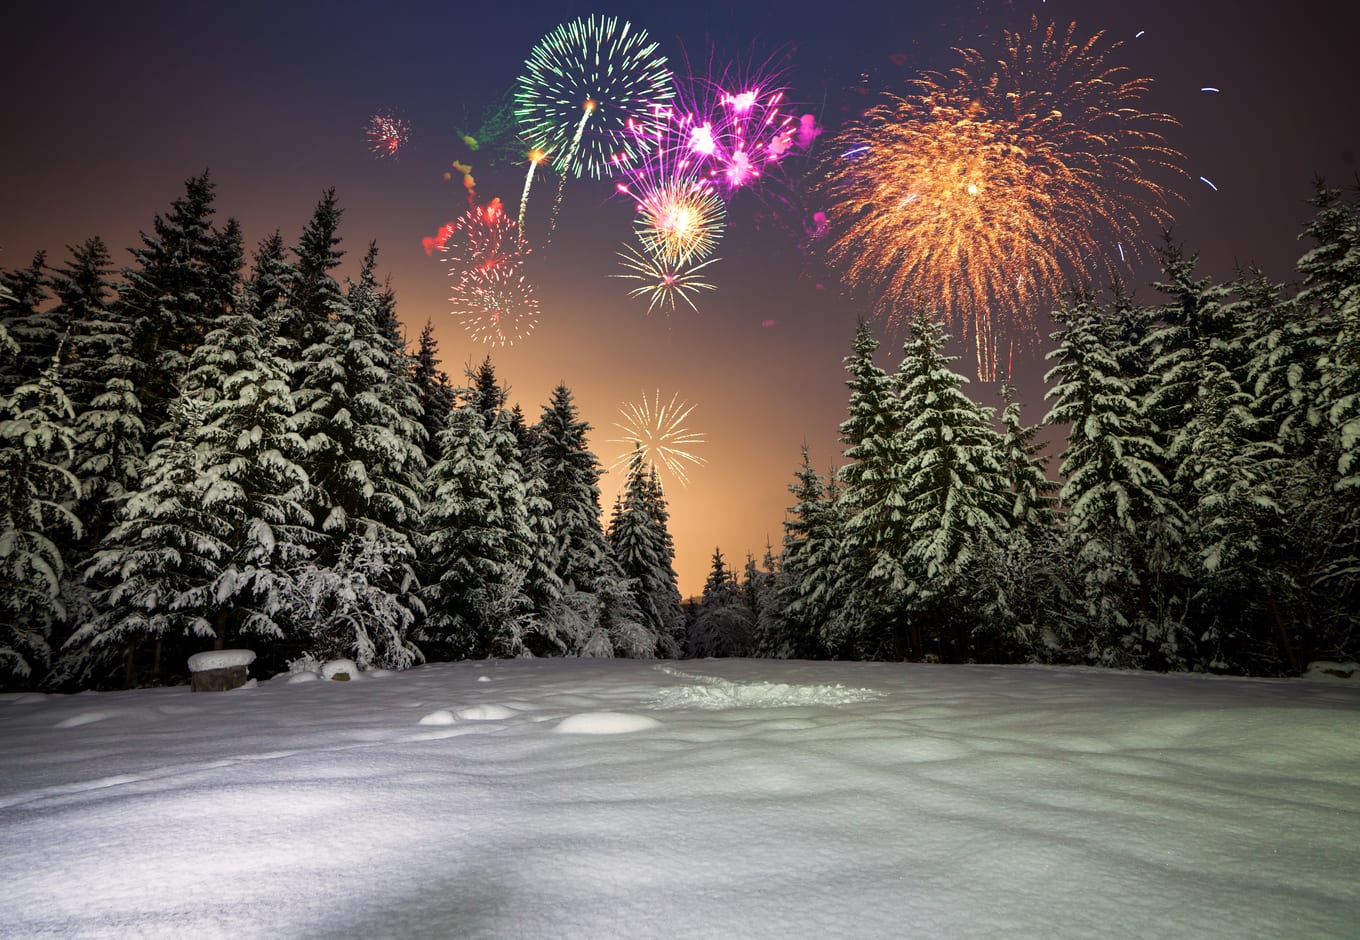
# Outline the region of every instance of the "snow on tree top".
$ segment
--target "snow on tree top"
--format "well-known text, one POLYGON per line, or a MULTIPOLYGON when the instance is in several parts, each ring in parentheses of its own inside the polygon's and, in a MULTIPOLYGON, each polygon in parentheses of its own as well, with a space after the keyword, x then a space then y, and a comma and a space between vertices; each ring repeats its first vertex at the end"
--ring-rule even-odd
POLYGON ((218 650, 201 652, 191 656, 188 661, 190 672, 200 672, 215 669, 239 666, 247 666, 255 660, 256 656, 252 650, 235 649, 233 650, 218 650))

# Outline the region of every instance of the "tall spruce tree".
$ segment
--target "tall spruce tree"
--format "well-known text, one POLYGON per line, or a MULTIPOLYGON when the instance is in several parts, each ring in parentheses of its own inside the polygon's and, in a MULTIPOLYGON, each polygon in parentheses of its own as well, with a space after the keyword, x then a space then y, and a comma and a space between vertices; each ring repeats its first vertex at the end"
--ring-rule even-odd
POLYGON ((872 361, 879 344, 863 321, 857 328, 852 355, 845 359, 850 390, 849 415, 839 428, 847 462, 841 469, 840 501, 846 518, 841 558, 841 576, 847 603, 843 613, 854 641, 870 658, 900 653, 907 632, 906 611, 916 574, 907 555, 912 521, 903 511, 907 502, 903 429, 905 421, 895 379, 872 361))
POLYGON ((0 284, 5 289, 0 298, 0 321, 18 347, 9 353, 11 359, 0 371, 0 392, 12 392, 21 385, 35 383, 54 360, 67 326, 54 308, 47 305, 50 296, 45 251, 37 251, 28 267, 0 273, 0 284))
POLYGON ((165 646, 180 650, 216 640, 214 585, 220 576, 230 534, 227 525, 204 502, 205 455, 197 443, 207 405, 200 400, 182 394, 171 413, 172 420, 149 456, 141 489, 127 494, 120 508, 118 525, 105 537, 83 574, 94 586, 94 615, 67 640, 73 671, 95 681, 103 679, 111 662, 120 654, 126 654, 125 686, 142 680, 140 651, 148 642, 154 645, 153 681, 163 676, 165 646))
POLYGON ((426 567, 429 572, 424 590, 427 621, 420 634, 439 658, 452 658, 520 655, 527 651, 526 638, 535 625, 534 608, 526 590, 533 538, 526 507, 526 491, 506 413, 499 412, 488 430, 476 405, 469 402, 456 409, 442 438, 444 454, 431 470, 431 489, 425 516, 426 567))
POLYGON ((819 658, 841 650, 846 638, 839 627, 841 610, 846 602, 840 577, 844 522, 833 475, 825 479, 811 466, 808 449, 802 449, 802 464, 789 488, 796 501, 786 516, 781 557, 778 602, 784 624, 784 634, 774 647, 771 654, 802 658, 819 658))
MULTIPOLYGON (((0 688, 34 685, 47 678, 54 629, 68 614, 64 602, 67 565, 61 546, 80 534, 80 523, 71 510, 79 493, 78 479, 68 470, 76 444, 70 427, 71 407, 59 382, 56 356, 36 382, 21 385, 10 394, 0 394, 0 688)), ((0 331, 0 346, 12 346, 12 340, 0 331)))
POLYGON ((1104 334, 1104 314, 1096 298, 1080 293, 1054 315, 1062 329, 1054 337, 1060 345, 1047 357, 1058 362, 1045 377, 1051 386, 1046 397, 1056 399, 1045 421, 1070 426, 1060 471, 1065 481, 1059 497, 1067 509, 1065 531, 1085 599, 1084 624, 1073 639, 1079 655, 1091 662, 1131 665, 1168 664, 1180 661, 1186 641, 1179 618, 1169 609, 1164 565, 1181 543, 1184 515, 1169 497, 1169 483, 1163 473, 1164 455, 1140 401, 1133 394, 1104 334))
POLYGON ((455 408, 456 393, 446 372, 440 368, 441 362, 438 356, 438 346, 431 321, 427 321, 421 333, 412 365, 412 378, 420 408, 420 422, 425 431, 425 451, 427 464, 431 466, 441 458, 440 434, 449 426, 451 412, 455 408))
MULTIPOLYGON (((329 274, 339 241, 330 225, 339 215, 330 192, 303 236, 299 252, 314 248, 320 255, 299 254, 296 272, 312 272, 312 281, 299 280, 290 286, 290 315, 283 324, 314 326, 314 340, 294 367, 295 427, 307 445, 302 465, 312 486, 309 512, 317 526, 316 558, 304 566, 316 610, 338 609, 355 584, 385 597, 362 598, 346 621, 356 630, 370 621, 367 613, 394 605, 409 612, 398 619, 407 623, 420 615, 411 539, 418 527, 424 463, 414 390, 394 369, 393 357, 375 326, 374 314, 378 300, 371 253, 350 298, 343 297, 329 274), (308 302, 320 305, 298 317, 296 291, 305 288, 315 292, 308 302), (333 568, 332 595, 323 592, 326 568, 333 568), (313 323, 312 314, 326 317, 313 323)), ((413 661, 414 650, 403 638, 364 636, 345 632, 343 638, 357 656, 373 654, 375 663, 404 667, 413 661)), ((287 339, 276 347, 284 353, 291 345, 287 339)))
POLYGON ((628 600, 626 589, 619 588, 623 578, 608 549, 602 526, 599 481, 602 470, 595 454, 588 449, 589 423, 580 419, 570 390, 564 384, 556 387, 535 428, 535 465, 543 481, 542 497, 552 507, 551 528, 556 543, 554 552, 555 572, 562 585, 563 595, 555 621, 562 625, 569 653, 603 654, 616 651, 619 640, 626 637, 631 654, 640 652, 629 610, 610 610, 608 604, 621 604, 628 600))
POLYGON ((1003 539, 1010 526, 1012 501, 1007 491, 1011 481, 999 461, 1001 440, 990 425, 991 411, 974 403, 961 391, 966 378, 948 368, 952 358, 942 352, 946 337, 941 326, 923 309, 914 320, 902 363, 896 378, 904 422, 900 432, 898 479, 884 500, 891 508, 891 526, 905 528, 905 532, 894 531, 890 544, 881 547, 873 571, 900 570, 901 559, 883 556, 899 551, 915 570, 916 582, 911 588, 911 652, 923 655, 932 646, 941 657, 959 661, 974 656, 973 632, 980 627, 967 604, 959 604, 968 575, 982 553, 1003 539))
POLYGON ((674 656, 679 652, 675 636, 677 625, 683 621, 668 535, 664 525, 664 503, 654 469, 644 465, 640 450, 632 457, 623 492, 614 507, 607 533, 609 548, 629 587, 645 626, 655 637, 654 647, 657 655, 674 656))
POLYGON ((206 172, 185 182, 185 194, 172 202, 169 213, 154 217, 152 234, 142 233, 140 246, 131 250, 136 265, 125 270, 114 313, 128 327, 131 381, 140 399, 142 420, 150 441, 157 436, 179 394, 178 384, 183 378, 190 356, 219 316, 230 310, 242 262, 239 227, 232 221, 222 232, 211 228, 215 187, 206 172))
POLYGON ((284 365, 271 350, 271 335, 253 309, 263 298, 252 293, 241 312, 224 316, 193 355, 185 388, 205 403, 203 422, 195 438, 202 456, 201 505, 215 515, 222 528, 224 549, 212 590, 215 606, 213 625, 216 647, 246 639, 300 642, 306 638, 288 621, 294 588, 291 574, 312 555, 313 519, 307 508, 311 487, 304 468, 305 443, 293 426, 295 408, 284 365))

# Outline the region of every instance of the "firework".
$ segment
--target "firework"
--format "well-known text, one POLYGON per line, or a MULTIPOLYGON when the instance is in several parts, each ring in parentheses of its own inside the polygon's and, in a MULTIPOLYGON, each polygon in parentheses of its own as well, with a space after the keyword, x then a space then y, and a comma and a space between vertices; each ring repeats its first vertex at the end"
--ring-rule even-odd
POLYGON ((1143 113, 1137 106, 1149 83, 1106 65, 1105 56, 1120 44, 1104 45, 1101 32, 1084 42, 1074 41, 1075 23, 1061 36, 1052 25, 1041 30, 1036 18, 1032 35, 1006 32, 1004 54, 994 68, 975 50, 960 50, 964 64, 948 73, 925 75, 907 96, 889 98, 841 135, 828 162, 827 252, 851 286, 874 293, 876 309, 894 319, 920 303, 938 307, 952 326, 975 343, 979 376, 994 377, 999 336, 1032 333, 1034 312, 1053 299, 1065 277, 1088 280, 1102 272, 1112 245, 1142 245, 1139 232, 1147 222, 1169 223, 1168 191, 1145 176, 1152 169, 1176 170, 1181 156, 1166 145, 1159 128, 1175 121, 1167 115, 1143 113))
POLYGON ((501 346, 510 345, 530 334, 535 327, 539 306, 530 282, 520 270, 503 268, 483 269, 473 268, 454 274, 454 287, 450 298, 453 313, 474 340, 501 346))
POLYGON ((515 221, 509 218, 498 198, 487 204, 472 207, 449 226, 441 230, 442 242, 439 247, 448 254, 453 271, 467 270, 488 273, 497 271, 508 272, 518 267, 530 250, 522 237, 515 221))
POLYGON ((669 131, 672 146, 684 148, 701 172, 727 195, 755 183, 769 167, 779 163, 792 149, 810 142, 805 130, 800 138, 800 121, 788 111, 788 89, 784 80, 787 67, 773 57, 755 68, 732 62, 715 76, 691 76, 687 82, 679 83, 669 131))
POLYGON ((640 177, 628 191, 637 201, 638 216, 635 231, 647 252, 664 266, 679 266, 702 260, 712 253, 722 233, 726 209, 722 200, 708 183, 694 176, 680 175, 656 180, 640 177))
POLYGON ((643 119, 673 95, 671 74, 646 31, 618 19, 592 16, 558 26, 533 48, 516 87, 514 112, 526 141, 534 148, 547 154, 551 166, 560 173, 600 178, 636 161, 639 137, 629 132, 629 122, 643 119))
POLYGON ((676 299, 682 300, 697 313, 697 307, 689 295, 706 290, 716 290, 715 286, 702 280, 697 272, 720 259, 713 258, 688 268, 665 264, 626 245, 625 251, 617 253, 630 273, 609 275, 618 278, 642 281, 643 285, 629 290, 628 296, 649 298, 648 315, 658 306, 672 313, 676 309, 676 299))
POLYGON ((410 128, 409 122, 389 112, 382 112, 372 116, 364 127, 371 151, 380 158, 395 157, 408 140, 410 128))
POLYGON ((685 428, 685 422, 694 408, 676 395, 664 406, 660 405, 659 389, 650 403, 644 393, 640 403, 627 403, 618 409, 624 420, 614 424, 627 436, 609 441, 628 445, 630 449, 611 465, 610 471, 626 465, 631 476, 651 468, 664 469, 684 486, 689 482, 686 465, 703 466, 707 460, 692 453, 688 448, 705 442, 703 435, 685 428))

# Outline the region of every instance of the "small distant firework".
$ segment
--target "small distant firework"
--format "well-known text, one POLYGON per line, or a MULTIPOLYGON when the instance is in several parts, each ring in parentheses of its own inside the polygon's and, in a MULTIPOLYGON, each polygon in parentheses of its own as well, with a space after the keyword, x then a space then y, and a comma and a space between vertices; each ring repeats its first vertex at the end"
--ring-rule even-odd
POLYGON ((454 285, 450 299, 453 313, 475 341, 499 346, 512 345, 517 340, 527 337, 536 326, 539 307, 531 282, 517 268, 492 270, 468 269, 454 276, 454 285))
POLYGON ((649 301, 648 315, 659 306, 671 313, 676 309, 676 299, 683 300, 694 312, 698 309, 689 295, 717 289, 714 285, 702 280, 697 272, 720 259, 713 258, 689 268, 666 264, 651 256, 643 254, 625 245, 625 251, 617 253, 630 273, 609 275, 612 277, 642 281, 643 285, 627 291, 629 297, 647 297, 649 301))
POLYGON ((372 116, 364 127, 371 151, 380 158, 396 157, 409 139, 410 125, 408 121, 390 112, 381 112, 372 116))
POLYGON ((627 467, 630 475, 641 473, 653 468, 667 471, 684 486, 689 482, 686 465, 701 466, 708 461, 687 449, 706 442, 703 435, 688 429, 684 424, 695 406, 688 404, 676 394, 665 406, 660 405, 659 389, 650 403, 644 394, 640 403, 625 403, 619 410, 624 420, 614 424, 627 436, 609 441, 627 445, 631 448, 620 456, 610 468, 627 467))
POLYGON ((877 105, 838 138, 828 161, 827 253, 852 286, 872 290, 876 309, 893 317, 923 303, 936 306, 975 343, 979 376, 996 375, 998 336, 1032 331, 1034 314, 1055 296, 1066 277, 1088 280, 1102 273, 1109 245, 1126 245, 1136 253, 1145 223, 1167 224, 1169 191, 1146 175, 1154 168, 1180 174, 1181 155, 1167 145, 1159 129, 1176 122, 1169 116, 1139 110, 1150 80, 1127 77, 1127 70, 1104 61, 1121 43, 1105 44, 1102 33, 1077 41, 1074 23, 1063 34, 1052 25, 1042 29, 1036 17, 1030 34, 1006 32, 1001 59, 962 49, 963 64, 946 74, 930 74, 915 83, 914 93, 877 105))
POLYGON ((646 31, 616 17, 591 16, 558 26, 534 47, 517 82, 514 112, 527 144, 547 154, 552 167, 560 173, 601 178, 637 161, 638 137, 628 132, 629 120, 639 121, 673 96, 672 79, 664 57, 657 55, 658 44, 650 39, 646 31))

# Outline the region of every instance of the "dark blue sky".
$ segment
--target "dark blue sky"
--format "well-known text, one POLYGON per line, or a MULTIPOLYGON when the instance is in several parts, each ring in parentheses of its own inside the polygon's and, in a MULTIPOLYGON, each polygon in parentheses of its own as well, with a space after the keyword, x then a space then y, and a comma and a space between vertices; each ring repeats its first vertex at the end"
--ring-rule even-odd
MULTIPOLYGON (((461 186, 440 179, 452 160, 471 160, 480 195, 517 203, 523 168, 492 169, 459 144, 459 134, 517 77, 532 46, 557 24, 590 13, 619 14, 649 31, 669 57, 756 56, 792 49, 792 97, 833 129, 850 107, 896 87, 918 67, 951 66, 950 45, 985 46, 1033 13, 1127 40, 1118 61, 1155 80, 1147 109, 1169 111, 1182 122, 1168 137, 1187 159, 1174 236, 1201 255, 1201 273, 1228 278, 1236 265, 1256 263, 1277 279, 1291 278, 1314 173, 1353 186, 1360 130, 1352 48, 1356 16, 1325 0, 1241 3, 1226 0, 1054 3, 845 2, 768 4, 394 3, 103 4, 76 0, 8 12, 0 77, 8 139, 0 151, 0 267, 19 267, 42 247, 60 264, 66 247, 98 233, 122 265, 137 237, 182 189, 182 180, 208 167, 217 183, 219 218, 239 217, 250 245, 277 227, 292 241, 327 186, 337 187, 351 263, 375 237, 413 336, 431 318, 451 374, 489 351, 469 341, 447 311, 447 269, 419 243, 466 206, 461 186), (377 161, 367 150, 362 130, 369 115, 389 107, 412 122, 411 141, 397 161, 377 161)), ((555 241, 534 260, 542 313, 535 336, 511 348, 489 350, 515 401, 535 416, 557 381, 572 386, 606 465, 618 454, 618 406, 658 391, 696 404, 688 424, 708 437, 690 487, 669 489, 684 591, 698 590, 714 544, 736 561, 778 539, 789 483, 804 441, 824 467, 837 455, 836 428, 846 409, 841 362, 864 306, 806 264, 794 241, 768 225, 758 230, 737 204, 700 312, 647 317, 645 303, 627 298, 615 254, 626 236, 630 212, 605 183, 570 180, 555 241)), ((1042 362, 1034 355, 1016 364, 1030 421, 1042 416, 1042 362)), ((901 336, 885 336, 884 365, 896 362, 901 336)), ((976 398, 991 403, 993 390, 973 385, 976 398)), ((1130 281, 1145 285, 1152 272, 1139 269, 1130 281)))

